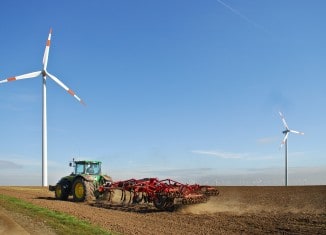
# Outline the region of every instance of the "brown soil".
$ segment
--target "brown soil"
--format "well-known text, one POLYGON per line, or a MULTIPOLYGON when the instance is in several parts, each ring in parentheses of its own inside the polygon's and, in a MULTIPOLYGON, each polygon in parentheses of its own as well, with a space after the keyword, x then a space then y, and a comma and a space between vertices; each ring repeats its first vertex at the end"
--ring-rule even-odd
POLYGON ((45 226, 43 222, 37 221, 36 221, 25 215, 11 211, 9 211, 5 209, 0 207, 0 234, 7 235, 27 235, 31 234, 36 235, 45 235, 43 234, 51 235, 55 235, 55 232, 51 229, 45 226))
POLYGON ((183 207, 174 212, 163 212, 155 210, 139 211, 122 211, 95 207, 87 203, 76 203, 69 201, 60 201, 54 200, 54 195, 45 188, 39 187, 0 187, 0 193, 23 199, 32 203, 52 210, 61 211, 91 222, 108 230, 124 234, 263 234, 267 233, 278 234, 326 234, 326 186, 302 186, 280 187, 226 187, 219 187, 220 193, 219 197, 212 197, 207 203, 183 207))

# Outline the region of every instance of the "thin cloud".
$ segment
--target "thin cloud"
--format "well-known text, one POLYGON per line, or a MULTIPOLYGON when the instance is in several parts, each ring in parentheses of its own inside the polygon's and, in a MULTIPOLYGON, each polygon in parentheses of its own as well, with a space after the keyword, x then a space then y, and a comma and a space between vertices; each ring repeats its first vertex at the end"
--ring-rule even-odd
POLYGON ((40 101, 40 96, 36 94, 33 94, 27 93, 25 94, 11 94, 5 97, 2 101, 0 105, 0 108, 3 109, 9 110, 15 112, 19 112, 24 111, 31 108, 26 104, 33 103, 40 101))
POLYGON ((260 144, 268 144, 273 143, 278 140, 276 137, 262 137, 264 138, 260 138, 256 141, 260 144))
POLYGON ((185 168, 173 168, 159 169, 155 170, 155 169, 144 171, 146 173, 152 174, 154 173, 162 175, 192 175, 197 174, 201 175, 203 174, 214 170, 214 168, 210 168, 206 167, 208 168, 193 168, 189 169, 185 168))
POLYGON ((263 156, 259 156, 247 157, 246 160, 258 161, 262 160, 266 161, 264 160, 272 160, 278 158, 272 155, 261 155, 263 156))
POLYGON ((212 156, 217 158, 228 159, 240 159, 250 161, 273 160, 274 158, 275 160, 275 156, 269 155, 261 155, 245 153, 234 153, 228 152, 214 151, 198 150, 194 150, 190 152, 194 153, 192 154, 207 155, 212 156))
POLYGON ((244 158, 249 155, 245 153, 232 153, 228 152, 212 151, 195 150, 191 151, 191 152, 195 154, 208 155, 220 158, 227 159, 240 159, 244 158))
POLYGON ((225 1, 220 0, 216 0, 216 1, 229 10, 234 14, 238 16, 256 28, 270 35, 272 34, 268 31, 262 26, 249 18, 245 15, 243 14, 239 11, 224 2, 225 1))
POLYGON ((3 169, 7 169, 5 170, 12 169, 18 169, 22 168, 22 165, 17 164, 11 161, 4 160, 0 160, 0 168, 3 169))

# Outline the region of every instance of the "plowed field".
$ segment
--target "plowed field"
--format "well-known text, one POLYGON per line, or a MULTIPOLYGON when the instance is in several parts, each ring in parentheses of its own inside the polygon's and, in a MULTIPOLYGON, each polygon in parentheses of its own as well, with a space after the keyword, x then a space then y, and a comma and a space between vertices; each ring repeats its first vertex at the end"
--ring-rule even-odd
POLYGON ((111 231, 123 234, 262 234, 266 233, 281 234, 326 234, 326 186, 259 187, 225 187, 219 187, 220 195, 212 198, 206 203, 183 207, 174 212, 163 212, 154 210, 142 211, 133 210, 127 211, 115 210, 95 207, 87 203, 76 203, 69 201, 60 201, 54 200, 54 195, 45 188, 39 187, 0 187, 0 194, 10 195, 49 209, 64 212, 85 220, 111 231))

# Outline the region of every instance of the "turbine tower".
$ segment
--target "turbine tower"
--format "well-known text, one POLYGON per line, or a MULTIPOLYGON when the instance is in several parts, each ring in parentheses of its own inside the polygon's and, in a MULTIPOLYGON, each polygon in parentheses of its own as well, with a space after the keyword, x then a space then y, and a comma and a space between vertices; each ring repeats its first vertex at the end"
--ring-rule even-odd
POLYGON ((64 89, 71 95, 76 98, 79 102, 84 103, 77 95, 62 82, 58 78, 51 74, 47 70, 47 66, 50 47, 51 41, 52 29, 50 29, 44 53, 43 60, 43 69, 40 71, 33 72, 13 77, 8 78, 0 81, 0 85, 2 83, 10 82, 18 80, 33 78, 40 76, 42 76, 43 88, 42 112, 42 186, 48 186, 47 160, 47 103, 46 98, 47 100, 46 80, 47 76, 64 89))
POLYGON ((280 111, 279 113, 280 115, 284 126, 285 128, 286 129, 282 132, 285 136, 282 142, 280 147, 283 147, 281 146, 285 145, 285 186, 289 185, 288 184, 288 147, 287 149, 288 137, 289 133, 299 134, 304 135, 304 133, 302 132, 297 131, 289 129, 289 128, 282 113, 280 111))

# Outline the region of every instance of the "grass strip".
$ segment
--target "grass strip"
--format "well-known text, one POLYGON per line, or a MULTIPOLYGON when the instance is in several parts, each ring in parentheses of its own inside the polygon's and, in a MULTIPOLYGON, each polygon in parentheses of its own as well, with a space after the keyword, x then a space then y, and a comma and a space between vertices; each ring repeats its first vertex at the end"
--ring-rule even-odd
POLYGON ((39 221, 43 223, 48 227, 52 229, 55 233, 60 235, 69 234, 84 235, 88 234, 101 235, 108 235, 113 234, 108 232, 103 229, 93 225, 86 221, 81 220, 68 214, 56 211, 50 210, 46 208, 41 207, 14 197, 9 196, 0 194, 0 206, 10 211, 16 212, 28 216, 34 220, 39 221))

